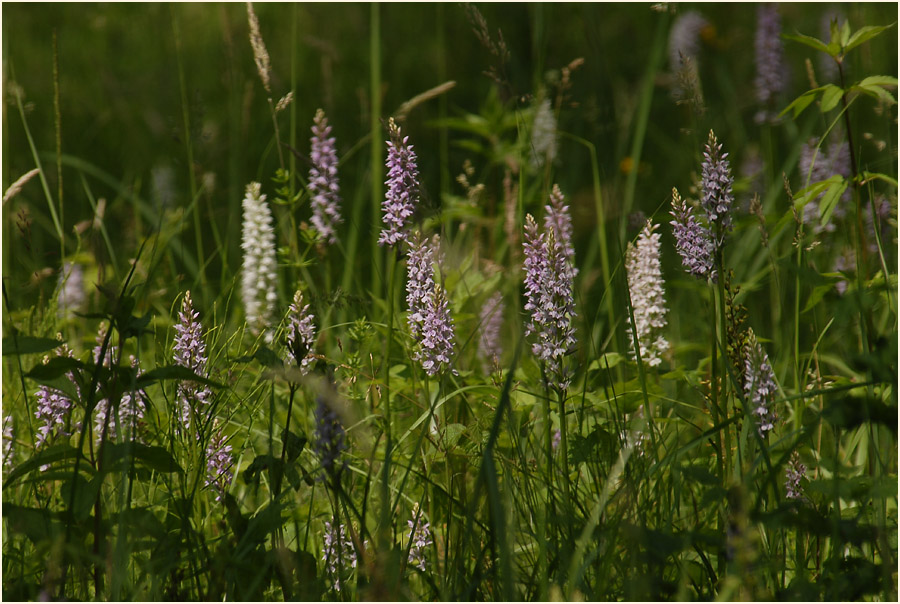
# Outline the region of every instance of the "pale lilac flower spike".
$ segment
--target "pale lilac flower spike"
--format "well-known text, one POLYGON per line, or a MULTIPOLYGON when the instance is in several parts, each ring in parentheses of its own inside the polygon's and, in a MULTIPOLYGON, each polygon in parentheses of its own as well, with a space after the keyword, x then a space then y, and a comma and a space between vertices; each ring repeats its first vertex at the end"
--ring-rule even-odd
POLYGON ((408 242, 410 247, 407 259, 407 302, 408 310, 407 319, 410 332, 414 339, 418 341, 425 320, 427 298, 434 291, 434 271, 433 267, 435 251, 440 243, 436 235, 430 242, 422 237, 417 231, 408 242))
POLYGON ((418 345, 413 352, 414 359, 421 363, 429 376, 436 375, 450 366, 455 347, 454 343, 453 324, 444 290, 434 282, 434 264, 440 240, 436 235, 430 241, 422 238, 417 232, 409 242, 410 249, 407 261, 408 278, 407 283, 408 325, 412 336, 418 345))
POLYGON ((565 199, 558 185, 554 184, 549 197, 549 204, 545 205, 546 214, 544 221, 545 229, 554 231, 556 239, 564 252, 566 260, 570 266, 572 277, 577 276, 578 270, 574 265, 574 249, 572 241, 572 221, 568 206, 565 203, 565 199))
POLYGON ((412 518, 407 521, 409 532, 406 537, 411 541, 409 549, 408 563, 424 571, 426 570, 426 549, 433 544, 433 540, 430 525, 425 519, 423 515, 419 514, 419 504, 416 503, 413 509, 412 518), (416 516, 418 516, 418 522, 416 522, 416 516))
MULTIPOLYGON (((436 284, 433 291, 427 298, 420 342, 421 351, 418 357, 427 374, 433 376, 450 367, 455 347, 454 341, 453 322, 450 314, 448 301, 444 290, 441 286, 436 284)), ((456 370, 450 369, 455 374, 456 370)))
MULTIPOLYGON (((36 394, 37 402, 37 409, 34 416, 44 423, 38 427, 36 439, 35 450, 44 444, 55 432, 57 436, 68 436, 69 434, 66 429, 70 414, 74 408, 74 403, 62 392, 42 384, 36 394)), ((56 356, 67 357, 74 356, 65 343, 56 349, 56 356)), ((68 373, 69 379, 74 383, 71 373, 68 373)), ((44 363, 49 362, 49 357, 44 357, 44 363)), ((42 466, 43 469, 48 466, 42 466)))
POLYGON ((12 468, 14 459, 13 457, 14 453, 13 445, 14 443, 14 428, 12 415, 6 415, 3 420, 2 443, 3 465, 4 469, 8 470, 12 468))
POLYGON ((706 212, 710 229, 714 231, 714 241, 717 251, 724 242, 724 236, 732 230, 731 211, 734 201, 734 197, 732 189, 733 179, 727 153, 722 153, 722 144, 718 142, 712 129, 703 154, 701 187, 702 191, 701 204, 706 212))
POLYGON ((497 366, 502 352, 500 337, 505 307, 502 295, 498 290, 484 304, 480 313, 480 324, 479 355, 489 366, 497 366))
MULTIPOLYGON (((626 273, 633 310, 635 331, 641 350, 641 358, 651 367, 659 365, 662 360, 661 356, 668 350, 669 344, 661 334, 666 325, 666 310, 660 262, 660 234, 655 231, 657 227, 649 219, 638 237, 636 245, 629 242, 626 254, 626 273)), ((628 329, 630 346, 634 356, 633 331, 629 321, 628 329)))
POLYGON ((205 480, 205 486, 214 488, 216 493, 215 501, 219 502, 224 494, 233 477, 233 465, 232 446, 226 443, 226 436, 222 430, 217 428, 218 420, 215 421, 214 426, 215 432, 209 442, 206 453, 207 461, 207 474, 205 480))
POLYGON ((680 196, 677 189, 673 188, 671 214, 675 219, 670 222, 676 242, 676 249, 681 257, 685 269, 691 274, 701 278, 711 278, 715 283, 717 275, 714 266, 714 244, 708 229, 695 218, 692 208, 680 196))
POLYGON ((302 293, 299 289, 294 294, 293 303, 289 306, 287 336, 288 362, 300 368, 302 374, 305 375, 309 372, 311 364, 315 363, 316 358, 314 348, 316 337, 316 328, 313 315, 308 304, 304 304, 302 293))
POLYGON ((774 400, 776 392, 775 376, 766 353, 757 340, 755 334, 750 329, 749 337, 744 349, 744 392, 749 411, 755 419, 760 436, 764 436, 773 429, 776 418, 774 407, 774 400))
POLYGON ((756 73, 755 84, 758 100, 762 108, 755 118, 756 123, 761 123, 774 120, 777 114, 772 110, 777 94, 783 90, 785 82, 785 66, 783 56, 783 43, 780 37, 781 29, 781 21, 777 4, 766 3, 757 6, 757 27, 755 39, 756 67, 756 73))
MULTIPOLYGON (((193 309, 190 291, 187 291, 183 300, 178 322, 175 326, 176 335, 173 350, 175 364, 188 368, 201 377, 206 377, 206 365, 207 361, 205 344, 202 333, 203 329, 199 319, 199 314, 193 309)), ((177 402, 179 406, 181 425, 187 426, 190 422, 191 401, 203 404, 209 404, 212 394, 206 386, 193 382, 185 381, 179 383, 177 390, 177 402)))
POLYGON ((277 299, 277 270, 276 245, 272 214, 266 202, 259 183, 253 182, 247 185, 243 205, 242 247, 244 254, 242 270, 241 293, 248 325, 252 334, 257 335, 265 332, 267 342, 271 341, 272 334, 270 329, 277 299))
POLYGON ((393 246, 408 239, 407 222, 414 212, 419 198, 419 176, 417 166, 417 158, 412 145, 408 145, 408 137, 401 138, 400 128, 391 117, 389 124, 389 129, 391 140, 387 142, 389 152, 385 163, 389 173, 385 184, 388 188, 385 199, 382 203, 384 227, 379 237, 378 244, 393 246))
POLYGON ((803 490, 800 482, 806 478, 807 468, 801 461, 798 452, 794 450, 785 473, 785 487, 787 499, 803 499, 803 490))
POLYGON ((340 578, 341 571, 345 568, 356 568, 357 564, 356 552, 352 542, 348 536, 344 525, 325 521, 324 547, 322 560, 326 563, 329 573, 334 579, 334 589, 340 593, 342 586, 340 578))
POLYGON ((338 161, 335 145, 335 138, 328 136, 332 129, 322 109, 319 109, 315 116, 312 131, 310 159, 312 163, 309 173, 308 189, 311 196, 312 224, 326 243, 333 244, 337 242, 335 227, 343 221, 340 212, 340 189, 337 169, 338 161))

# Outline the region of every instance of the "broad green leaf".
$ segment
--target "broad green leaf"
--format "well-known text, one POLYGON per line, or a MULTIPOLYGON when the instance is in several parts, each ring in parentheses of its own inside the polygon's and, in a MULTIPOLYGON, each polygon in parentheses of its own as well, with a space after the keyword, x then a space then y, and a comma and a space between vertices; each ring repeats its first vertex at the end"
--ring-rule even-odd
POLYGON ((223 385, 198 375, 189 369, 185 367, 177 365, 170 365, 157 368, 143 374, 137 378, 137 388, 143 388, 157 381, 170 380, 181 380, 195 382, 217 388, 225 387, 223 385))
POLYGON ((862 174, 863 182, 867 181, 871 179, 876 179, 881 180, 895 187, 900 186, 897 180, 885 174, 881 173, 864 171, 862 174))
POLYGON ((845 53, 879 35, 886 30, 894 26, 894 24, 884 26, 864 26, 851 35, 846 44, 844 44, 844 53, 845 53))
POLYGON ((85 368, 84 363, 75 359, 67 357, 57 357, 51 359, 47 364, 40 363, 26 373, 25 377, 39 381, 48 381, 59 377, 71 371, 85 368))
POLYGON ((53 338, 47 338, 21 335, 4 337, 2 341, 2 356, 12 355, 35 354, 52 350, 60 346, 63 342, 53 338))
POLYGON ((850 28, 849 21, 844 21, 840 34, 840 45, 846 47, 849 41, 851 36, 851 32, 850 28))
POLYGON ((798 33, 796 34, 781 34, 784 39, 795 41, 805 45, 816 50, 830 54, 826 43, 814 37, 798 33))
POLYGON ((603 371, 609 368, 613 368, 625 360, 625 358, 621 353, 613 352, 603 353, 599 358, 592 361, 589 365, 588 370, 599 370, 603 371))
POLYGON ((801 312, 801 314, 808 312, 818 304, 827 292, 831 291, 835 287, 831 284, 826 285, 820 285, 815 287, 809 297, 806 304, 801 312))
POLYGON ((19 465, 4 477, 3 484, 4 489, 13 484, 20 477, 44 465, 49 465, 55 462, 67 459, 74 459, 82 456, 80 452, 69 444, 58 444, 50 447, 39 452, 28 460, 19 465))
POLYGON ((841 179, 840 182, 836 182, 830 185, 826 193, 821 200, 819 208, 820 216, 820 223, 823 227, 829 223, 834 210, 841 196, 847 188, 849 181, 841 179))
POLYGON ((106 471, 116 471, 122 469, 127 455, 131 456, 135 461, 152 470, 163 473, 184 473, 182 469, 171 454, 164 448, 156 446, 150 446, 136 442, 128 442, 124 443, 106 443, 104 451, 104 458, 107 464, 106 471))
POLYGON ((826 113, 835 107, 842 96, 844 91, 840 88, 832 84, 828 84, 825 88, 822 96, 821 105, 821 109, 823 113, 826 113))
POLYGON ((815 99, 818 92, 822 90, 822 88, 817 88, 812 90, 811 90, 798 97, 780 112, 779 117, 784 116, 789 110, 793 109, 793 117, 795 118, 801 114, 815 99))

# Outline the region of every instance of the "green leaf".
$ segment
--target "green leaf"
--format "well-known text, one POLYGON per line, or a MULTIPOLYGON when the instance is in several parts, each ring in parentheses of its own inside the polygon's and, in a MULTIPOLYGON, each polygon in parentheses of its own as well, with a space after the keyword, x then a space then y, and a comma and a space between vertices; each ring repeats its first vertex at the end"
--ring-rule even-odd
POLYGON ((598 370, 605 371, 607 367, 611 369, 627 359, 622 354, 615 352, 603 353, 598 359, 596 359, 589 364, 588 370, 598 370))
POLYGON ((896 78, 885 76, 870 76, 853 86, 851 90, 859 91, 879 99, 883 100, 889 104, 896 104, 894 96, 884 87, 897 87, 898 83, 896 78))
POLYGON ((136 386, 139 390, 157 381, 170 380, 179 380, 195 382, 217 388, 225 387, 223 385, 198 375, 189 369, 185 367, 177 365, 170 365, 157 368, 141 375, 136 381, 136 386))
POLYGON ((816 50, 830 54, 826 43, 814 37, 798 33, 796 34, 781 34, 784 39, 795 41, 805 45, 816 50))
POLYGON ((2 338, 2 356, 12 355, 35 354, 52 350, 64 343, 54 338, 48 338, 20 335, 15 336, 10 336, 2 338))
POLYGON ((4 477, 3 484, 4 489, 13 484, 20 477, 44 465, 49 465, 55 462, 67 459, 74 459, 82 456, 81 452, 70 445, 66 444, 58 444, 50 447, 39 452, 28 460, 19 465, 6 476, 4 477))
POLYGON ((851 35, 845 45, 843 51, 845 54, 854 48, 872 39, 893 26, 894 24, 884 26, 864 26, 851 35))
POLYGON ((881 180, 885 182, 894 187, 900 186, 897 180, 887 175, 882 173, 863 171, 862 175, 863 181, 861 184, 871 179, 876 179, 881 180))
POLYGON ((41 363, 32 368, 29 372, 26 373, 25 377, 39 381, 49 381, 57 378, 71 371, 85 368, 84 363, 75 359, 67 357, 54 357, 47 364, 41 363))
POLYGON ((5 503, 2 507, 2 515, 7 519, 8 527, 12 533, 24 534, 33 544, 37 545, 50 539, 52 535, 57 534, 60 528, 60 523, 53 521, 51 513, 47 509, 30 508, 9 503, 5 503))
POLYGON ((299 436, 287 430, 282 432, 282 441, 286 449, 286 457, 289 462, 292 462, 298 458, 308 441, 305 436, 299 436))
POLYGON ((799 97, 798 97, 780 112, 779 117, 784 116, 789 110, 793 109, 793 118, 797 117, 815 100, 817 93, 823 89, 821 88, 816 88, 805 93, 799 97))
POLYGON ((840 32, 840 45, 846 47, 850 39, 851 33, 849 22, 845 20, 840 32))
POLYGON ((805 306, 801 312, 801 314, 807 312, 813 308, 819 303, 826 293, 833 289, 833 284, 829 284, 827 285, 820 285, 815 287, 809 297, 805 306))
POLYGON ((107 443, 104 449, 105 471, 117 471, 124 468, 124 463, 129 455, 137 462, 150 469, 161 473, 184 472, 172 455, 166 449, 156 446, 150 446, 136 442, 126 442, 124 443, 107 443))
POLYGON ((822 95, 821 106, 821 110, 824 114, 833 109, 841 98, 844 92, 842 89, 832 84, 829 84, 824 87, 824 91, 822 95))
POLYGON ((839 200, 841 196, 848 187, 849 181, 842 179, 840 181, 831 184, 821 201, 819 206, 820 218, 820 224, 824 226, 828 224, 839 200))

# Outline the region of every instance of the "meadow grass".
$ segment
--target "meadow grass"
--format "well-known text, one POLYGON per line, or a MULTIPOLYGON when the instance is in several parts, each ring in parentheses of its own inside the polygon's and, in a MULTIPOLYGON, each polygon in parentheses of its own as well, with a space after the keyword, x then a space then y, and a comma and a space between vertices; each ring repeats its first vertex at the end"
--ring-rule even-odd
POLYGON ((897 33, 894 13, 880 4, 847 5, 761 5, 465 4, 4 6, 3 226, 3 598, 113 600, 897 600, 897 33), (333 201, 340 197, 335 242, 318 236, 319 212, 333 201), (311 153, 312 120, 320 108, 332 129, 311 153), (410 210, 394 244, 382 217, 410 210))

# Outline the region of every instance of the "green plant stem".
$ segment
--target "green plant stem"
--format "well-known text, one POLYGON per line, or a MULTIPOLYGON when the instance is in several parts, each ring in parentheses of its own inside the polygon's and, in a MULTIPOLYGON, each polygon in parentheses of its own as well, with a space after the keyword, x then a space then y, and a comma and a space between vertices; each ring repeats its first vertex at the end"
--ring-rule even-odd
MULTIPOLYGON (((381 130, 381 79, 380 40, 380 5, 372 2, 370 10, 370 46, 369 50, 370 66, 370 103, 371 107, 370 122, 370 149, 371 157, 370 176, 371 206, 373 218, 379 217, 383 189, 382 174, 383 154, 381 130)), ((383 266, 382 259, 376 237, 372 237, 372 253, 371 257, 375 264, 372 271, 372 282, 371 291, 376 292, 380 290, 379 283, 383 266)), ((358 226, 362 228, 362 223, 358 226)))

